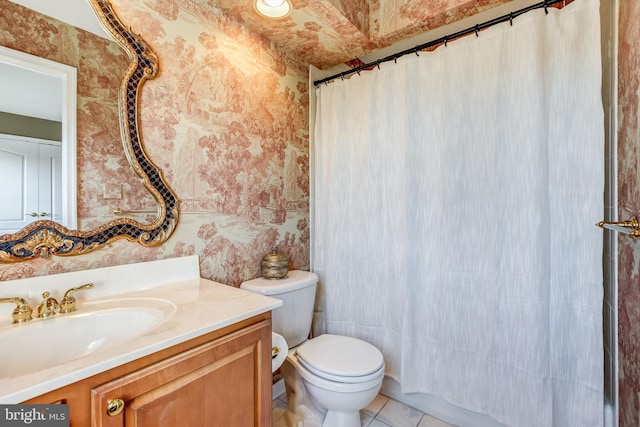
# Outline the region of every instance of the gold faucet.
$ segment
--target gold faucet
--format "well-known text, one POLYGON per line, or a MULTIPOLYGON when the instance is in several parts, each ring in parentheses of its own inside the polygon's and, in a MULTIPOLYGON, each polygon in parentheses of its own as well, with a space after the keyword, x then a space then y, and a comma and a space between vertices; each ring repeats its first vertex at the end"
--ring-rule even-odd
POLYGON ((37 318, 44 318, 49 317, 55 315, 56 311, 59 307, 59 303, 55 298, 51 296, 49 292, 45 292, 42 294, 43 300, 37 309, 37 318))
POLYGON ((27 301, 22 298, 18 297, 13 297, 11 298, 0 298, 0 303, 12 303, 16 304, 16 308, 14 310, 12 314, 13 323, 21 323, 29 321, 32 319, 32 309, 27 302, 27 301))
POLYGON ((60 303, 60 313, 67 313, 72 312, 76 310, 76 300, 73 294, 78 291, 90 289, 94 287, 93 283, 88 283, 78 287, 72 288, 66 291, 60 303))

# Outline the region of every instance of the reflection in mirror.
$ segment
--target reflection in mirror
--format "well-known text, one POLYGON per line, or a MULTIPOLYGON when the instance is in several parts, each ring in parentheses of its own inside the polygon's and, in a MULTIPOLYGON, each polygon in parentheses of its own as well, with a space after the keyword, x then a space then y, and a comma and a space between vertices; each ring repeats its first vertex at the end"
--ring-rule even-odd
MULTIPOLYGON (((131 167, 123 149, 120 135, 118 97, 121 81, 130 62, 126 53, 101 26, 90 4, 85 0, 58 0, 54 2, 43 2, 39 0, 0 0, 4 15, 0 16, 0 44, 44 58, 71 66, 78 70, 77 118, 78 150, 78 184, 76 190, 78 197, 78 224, 70 227, 85 231, 91 230, 114 218, 113 210, 120 208, 128 212, 144 209, 156 212, 155 200, 143 186, 135 172, 131 167)), ((129 214, 138 220, 148 222, 153 221, 153 215, 129 214)))
POLYGON ((0 46, 0 91, 4 96, 0 98, 0 169, 5 174, 0 186, 3 202, 0 208, 0 234, 15 232, 38 219, 49 219, 72 229, 76 226, 76 68, 0 46))
POLYGON ((74 56, 79 59, 78 70, 78 154, 79 158, 78 219, 81 230, 72 230, 48 220, 38 220, 16 233, 0 236, 0 261, 11 262, 47 255, 76 255, 97 249, 116 239, 125 239, 149 246, 155 246, 166 240, 174 230, 178 220, 177 201, 175 195, 165 182, 161 172, 146 154, 138 129, 138 113, 139 93, 145 80, 156 77, 158 59, 140 37, 130 32, 119 20, 106 0, 88 0, 102 25, 130 58, 125 72, 119 73, 110 68, 98 66, 98 72, 85 74, 83 68, 94 66, 106 56, 115 56, 114 42, 102 42, 78 29, 42 15, 7 0, 0 0, 3 13, 0 17, 0 44, 45 57, 60 57, 60 62, 70 62, 66 56, 74 56), (100 103, 95 103, 92 97, 83 98, 81 92, 89 86, 97 92, 109 90, 106 81, 117 77, 122 82, 117 86, 119 125, 108 127, 104 133, 92 132, 93 126, 107 121, 102 118, 109 115, 100 103), (93 52, 102 48, 97 57, 89 57, 73 50, 90 45, 93 52), (115 207, 133 213, 131 218, 113 217, 115 207), (38 46, 33 40, 57 39, 54 47, 38 46), (23 37, 11 32, 22 27, 23 37), (147 219, 145 215, 150 209, 154 215, 147 219), (135 187, 141 181, 144 187, 135 187), (59 51, 66 44, 67 50, 59 51), (105 175, 97 177, 97 171, 105 175), (121 138, 113 137, 119 133, 121 138))

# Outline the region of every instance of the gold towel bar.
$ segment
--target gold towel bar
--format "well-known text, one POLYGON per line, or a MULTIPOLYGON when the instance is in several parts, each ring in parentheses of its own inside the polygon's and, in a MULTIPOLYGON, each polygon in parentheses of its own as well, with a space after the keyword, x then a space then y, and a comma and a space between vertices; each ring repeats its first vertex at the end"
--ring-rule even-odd
POLYGON ((142 213, 146 214, 147 213, 157 213, 157 210, 124 210, 118 207, 113 209, 113 213, 116 215, 135 214, 142 213))

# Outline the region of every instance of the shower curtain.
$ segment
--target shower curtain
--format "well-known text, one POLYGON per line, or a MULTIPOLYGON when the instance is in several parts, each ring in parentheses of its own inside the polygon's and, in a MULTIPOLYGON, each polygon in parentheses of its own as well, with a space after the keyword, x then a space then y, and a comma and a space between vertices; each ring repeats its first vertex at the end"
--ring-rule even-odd
POLYGON ((380 65, 380 69, 318 87, 314 139, 313 252, 312 269, 320 275, 319 310, 323 311, 325 332, 353 336, 371 342, 384 353, 387 374, 398 380, 404 393, 429 393, 513 427, 573 427, 601 426, 603 421, 602 268, 602 232, 594 225, 603 212, 604 170, 604 135, 601 87, 599 1, 576 0, 562 9, 539 9, 441 47, 380 65))

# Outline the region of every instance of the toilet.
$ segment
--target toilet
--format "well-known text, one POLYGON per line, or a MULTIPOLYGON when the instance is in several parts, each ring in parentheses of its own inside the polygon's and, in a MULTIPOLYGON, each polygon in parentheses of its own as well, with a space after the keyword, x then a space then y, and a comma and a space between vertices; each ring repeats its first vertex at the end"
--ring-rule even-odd
POLYGON ((242 283, 240 287, 248 291, 274 297, 283 301, 283 305, 272 312, 272 330, 285 338, 289 348, 288 354, 281 368, 288 400, 287 422, 289 427, 361 427, 359 411, 370 403, 380 391, 384 374, 384 360, 381 352, 371 344, 355 338, 330 334, 324 334, 308 340, 311 327, 318 276, 311 272, 295 270, 289 271, 286 278, 275 280, 259 278, 242 283))

